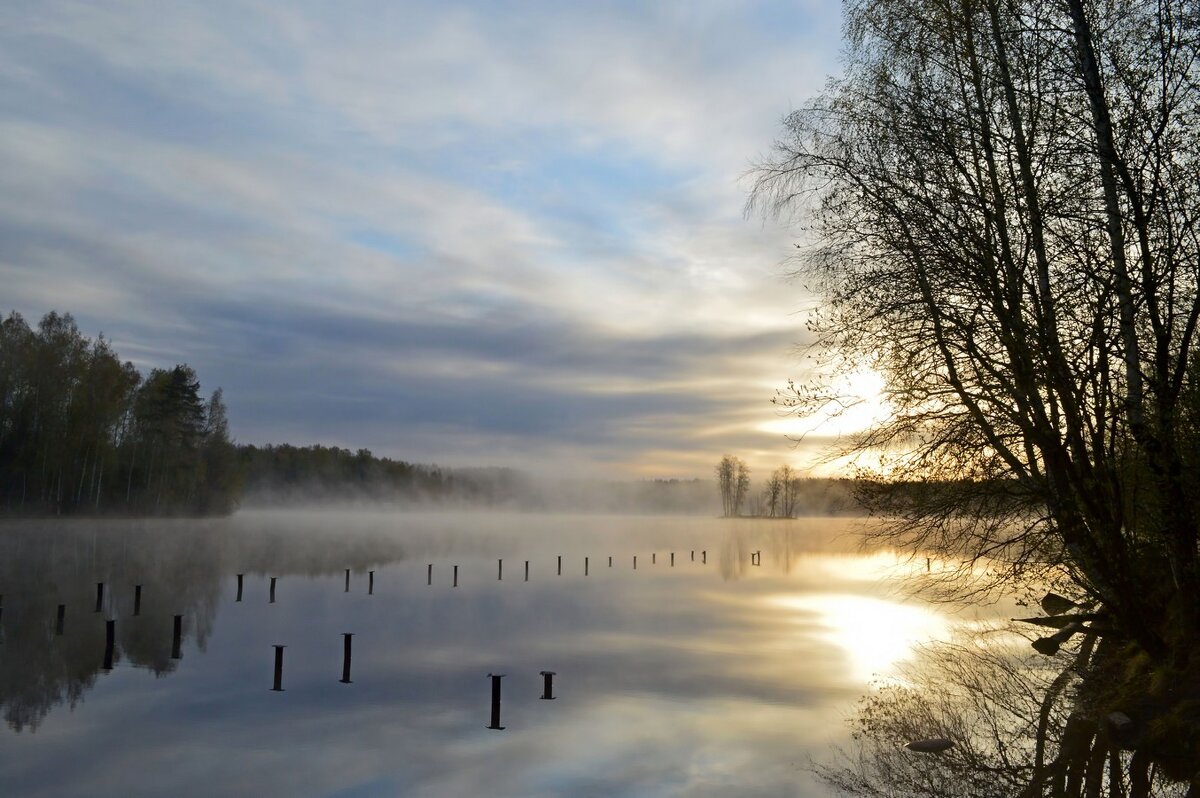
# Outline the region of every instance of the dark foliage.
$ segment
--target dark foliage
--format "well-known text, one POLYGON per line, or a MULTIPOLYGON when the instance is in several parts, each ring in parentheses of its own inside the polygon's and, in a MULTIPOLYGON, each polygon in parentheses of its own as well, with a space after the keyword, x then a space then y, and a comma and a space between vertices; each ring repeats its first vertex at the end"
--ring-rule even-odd
POLYGON ((233 510, 239 487, 220 389, 204 402, 195 372, 185 365, 153 370, 144 378, 130 362, 122 362, 102 335, 93 341, 82 336, 70 314, 47 313, 34 330, 15 311, 0 322, 0 509, 14 514, 117 513, 142 514, 220 514, 233 510))

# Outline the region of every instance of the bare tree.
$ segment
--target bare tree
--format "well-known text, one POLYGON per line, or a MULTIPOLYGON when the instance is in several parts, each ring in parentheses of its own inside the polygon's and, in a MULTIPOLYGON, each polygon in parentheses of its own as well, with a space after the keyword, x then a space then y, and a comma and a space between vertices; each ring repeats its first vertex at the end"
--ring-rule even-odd
POLYGON ((737 478, 737 467, 738 459, 731 455, 724 455, 715 468, 715 472, 722 501, 722 512, 725 517, 729 517, 735 514, 735 506, 734 502, 736 494, 737 478))
POLYGON ((733 509, 732 515, 738 515, 744 502, 749 494, 751 485, 750 476, 750 470, 744 461, 737 459, 736 464, 737 465, 733 509))
POLYGON ((764 502, 768 508, 770 517, 775 517, 781 506, 781 501, 785 490, 783 481, 781 478, 779 468, 771 476, 766 483, 763 490, 763 496, 764 502))
POLYGON ((780 483, 781 497, 781 515, 789 518, 795 515, 798 495, 799 481, 790 466, 784 465, 775 472, 780 483))
POLYGON ((733 517, 738 515, 749 494, 750 486, 749 470, 745 462, 739 458, 731 455, 724 455, 715 469, 719 489, 722 498, 723 516, 728 517, 733 517))
MULTIPOLYGON (((799 270, 827 301, 812 321, 819 351, 833 369, 873 368, 884 376, 892 417, 854 438, 843 452, 882 452, 882 467, 864 474, 859 499, 893 519, 879 533, 895 543, 963 562, 964 590, 1019 587, 1033 578, 1058 579, 1106 613, 1105 634, 1123 645, 1101 680, 1115 686, 1090 712, 1140 705, 1148 725, 1136 752, 1175 778, 1189 778, 1199 770, 1197 751, 1173 760, 1181 739, 1200 746, 1200 723, 1180 715, 1200 691, 1184 687, 1165 698, 1151 684, 1191 685, 1200 660, 1200 489, 1196 330, 1200 310, 1200 9, 1193 0, 852 0, 846 4, 846 70, 813 105, 789 115, 773 156, 760 165, 750 207, 804 218, 813 235, 799 270)), ((826 386, 792 384, 781 400, 800 413, 812 412, 842 398, 826 386)))
MULTIPOLYGON (((1200 154, 1197 9, 1189 2, 1044 3, 991 0, 861 0, 847 4, 848 61, 844 75, 812 107, 790 114, 773 158, 761 165, 750 204, 776 213, 809 213, 817 239, 801 269, 829 301, 813 321, 823 353, 836 364, 867 365, 884 374, 894 417, 854 439, 851 449, 890 452, 880 480, 895 473, 941 488, 887 509, 903 518, 890 532, 906 542, 961 558, 1002 557, 1006 579, 1065 565, 1080 590, 1111 608, 1124 632, 1155 660, 1185 665, 1200 634, 1196 469, 1186 467, 1195 441, 1195 409, 1185 403, 1198 315, 1200 154)), ((808 413, 837 397, 823 387, 792 385, 784 402, 808 413)), ((889 493, 868 495, 881 507, 889 493)))

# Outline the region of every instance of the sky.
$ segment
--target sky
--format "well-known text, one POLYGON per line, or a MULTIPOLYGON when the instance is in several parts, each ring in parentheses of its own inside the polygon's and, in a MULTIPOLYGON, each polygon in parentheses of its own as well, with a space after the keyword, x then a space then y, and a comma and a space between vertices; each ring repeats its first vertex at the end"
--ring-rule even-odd
POLYGON ((791 376, 803 378, 804 313, 815 301, 786 276, 797 230, 744 213, 748 172, 780 133, 782 117, 816 93, 839 67, 839 3, 694 0, 651 2, 232 2, 7 0, 0 8, 0 312, 18 311, 32 323, 52 309, 73 314, 84 334, 108 336, 118 353, 144 369, 189 363, 207 391, 221 385, 238 442, 337 445, 415 462, 518 467, 535 473, 615 477, 707 477, 722 453, 740 455, 759 473, 785 463, 806 467, 834 433, 830 426, 789 426, 769 401, 791 376), (813 430, 798 447, 784 433, 813 430))

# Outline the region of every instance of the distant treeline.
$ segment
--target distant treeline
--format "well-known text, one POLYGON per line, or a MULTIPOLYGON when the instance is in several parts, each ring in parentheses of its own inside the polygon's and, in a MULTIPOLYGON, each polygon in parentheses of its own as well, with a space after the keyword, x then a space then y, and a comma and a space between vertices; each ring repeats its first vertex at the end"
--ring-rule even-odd
POLYGON ((258 504, 283 504, 330 501, 439 500, 451 497, 487 498, 482 486, 435 466, 415 464, 376 456, 366 449, 352 450, 319 445, 301 446, 282 444, 261 446, 245 445, 237 447, 237 459, 250 500, 258 504))
MULTIPOLYGON (((443 468, 381 458, 364 449, 356 451, 322 446, 269 445, 236 447, 246 487, 244 502, 247 506, 268 507, 367 502, 468 508, 475 507, 524 511, 718 515, 721 510, 712 481, 696 479, 659 479, 631 481, 539 478, 511 468, 443 468)), ((863 507, 854 499, 855 483, 849 479, 795 478, 789 480, 788 515, 860 515, 863 507)))
POLYGON ((711 485, 699 480, 649 480, 629 482, 570 479, 539 479, 512 468, 444 468, 377 457, 365 449, 353 450, 316 445, 300 447, 286 445, 237 446, 239 462, 245 481, 245 504, 252 506, 288 506, 312 504, 370 502, 547 511, 712 513, 711 485))
POLYGON ((15 311, 0 322, 0 509, 17 514, 105 513, 202 515, 231 512, 240 493, 236 453, 229 440, 226 413, 219 388, 203 401, 195 372, 186 365, 151 370, 145 377, 130 362, 122 362, 102 335, 92 341, 81 334, 70 314, 47 313, 34 330, 15 311))

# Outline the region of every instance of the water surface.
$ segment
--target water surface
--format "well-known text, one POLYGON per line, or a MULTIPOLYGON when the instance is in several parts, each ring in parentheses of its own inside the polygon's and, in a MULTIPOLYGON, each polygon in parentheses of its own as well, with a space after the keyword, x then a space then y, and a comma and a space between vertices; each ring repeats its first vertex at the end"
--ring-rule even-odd
POLYGON ((662 517, 307 512, 247 513, 213 522, 47 522, 0 525, 0 712, 0 780, 4 793, 34 796, 284 795, 295 796, 816 796, 828 794, 806 769, 846 736, 843 721, 872 678, 890 673, 920 641, 947 636, 965 619, 902 596, 895 577, 925 570, 885 552, 858 554, 851 520, 760 521, 662 517), (502 674, 501 730, 490 729, 490 674, 502 674), (284 645, 281 691, 273 691, 275 645, 284 645), (349 681, 344 681, 344 633, 353 633, 349 681), (554 700, 543 700, 543 671, 553 671, 554 700), (105 669, 107 623, 114 627, 110 669, 105 669), (65 607, 61 635, 56 625, 59 604, 65 607), (176 651, 174 616, 182 616, 176 651))

